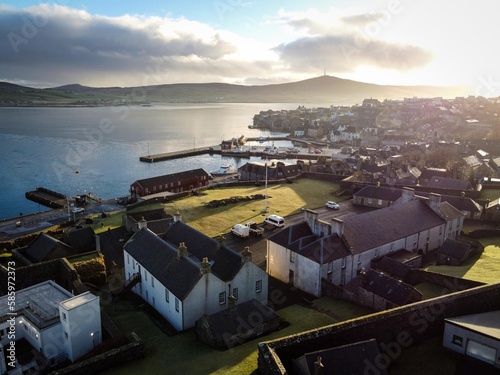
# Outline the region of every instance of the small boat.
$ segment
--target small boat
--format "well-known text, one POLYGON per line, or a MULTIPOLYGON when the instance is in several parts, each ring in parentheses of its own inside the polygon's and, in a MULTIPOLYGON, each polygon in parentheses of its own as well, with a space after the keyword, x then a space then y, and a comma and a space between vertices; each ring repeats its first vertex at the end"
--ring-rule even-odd
POLYGON ((75 169, 75 173, 78 174, 81 172, 77 169, 76 171, 75 169))
POLYGON ((211 172, 211 175, 214 176, 221 176, 237 174, 238 172, 236 168, 231 164, 230 164, 219 167, 217 170, 211 172))

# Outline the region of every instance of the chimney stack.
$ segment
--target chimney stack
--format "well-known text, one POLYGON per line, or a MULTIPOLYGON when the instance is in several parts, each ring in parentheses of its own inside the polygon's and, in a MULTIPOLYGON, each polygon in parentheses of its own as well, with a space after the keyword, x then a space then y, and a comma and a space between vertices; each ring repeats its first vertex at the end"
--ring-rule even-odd
POLYGON ((177 258, 179 259, 187 256, 187 247, 186 247, 184 242, 181 242, 178 248, 177 253, 177 258))
POLYGON ((207 274, 211 272, 211 267, 210 262, 209 262, 207 257, 204 257, 200 265, 200 275, 202 275, 207 274))
POLYGON ((438 213, 440 212, 439 207, 439 206, 441 202, 441 195, 439 194, 434 193, 430 193, 429 196, 428 204, 432 210, 438 213))
POLYGON ((332 234, 337 234, 340 238, 343 234, 344 226, 344 221, 340 219, 336 218, 334 218, 331 220, 332 224, 332 234))
POLYGON ((177 211, 174 215, 173 217, 174 221, 174 223, 178 221, 181 221, 181 215, 179 211, 177 211))
POLYGON ((147 228, 147 222, 144 217, 145 216, 142 216, 138 223, 138 230, 140 230, 144 228, 147 228))
POLYGON ((252 260, 252 253, 249 248, 250 247, 246 246, 242 254, 242 262, 244 263, 253 261, 252 260))

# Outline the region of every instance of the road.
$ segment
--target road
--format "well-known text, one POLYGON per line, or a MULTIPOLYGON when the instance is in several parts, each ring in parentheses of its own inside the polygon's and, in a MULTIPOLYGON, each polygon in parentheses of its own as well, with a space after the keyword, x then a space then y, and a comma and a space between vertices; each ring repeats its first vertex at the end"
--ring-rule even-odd
POLYGON ((56 209, 6 220, 0 221, 0 240, 5 241, 50 228, 51 226, 62 224, 68 221, 68 216, 73 220, 80 219, 90 214, 97 214, 103 212, 108 212, 125 211, 124 207, 116 203, 115 199, 91 205, 85 207, 85 211, 80 213, 74 213, 70 212, 66 209, 56 209))

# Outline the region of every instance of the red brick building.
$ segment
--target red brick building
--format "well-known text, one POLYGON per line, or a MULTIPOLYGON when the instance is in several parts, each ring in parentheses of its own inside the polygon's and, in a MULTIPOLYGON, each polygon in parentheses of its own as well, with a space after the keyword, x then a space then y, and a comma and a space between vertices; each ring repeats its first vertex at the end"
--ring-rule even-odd
POLYGON ((132 201, 137 199, 140 197, 165 192, 177 193, 192 190, 196 188, 202 187, 207 185, 209 181, 209 174, 201 168, 192 170, 160 176, 138 180, 131 184, 130 189, 132 201))

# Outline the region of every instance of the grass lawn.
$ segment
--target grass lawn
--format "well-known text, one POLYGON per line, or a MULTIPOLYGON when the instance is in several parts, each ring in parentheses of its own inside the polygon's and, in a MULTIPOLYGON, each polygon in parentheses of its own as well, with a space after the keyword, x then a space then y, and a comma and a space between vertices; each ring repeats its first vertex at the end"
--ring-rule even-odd
POLYGON ((113 320, 124 332, 133 331, 144 341, 147 354, 145 358, 105 372, 108 375, 139 374, 137 373, 154 374, 164 373, 175 374, 250 374, 257 371, 257 343, 282 337, 328 325, 336 322, 333 318, 319 312, 296 305, 290 306, 279 311, 282 320, 288 321, 291 325, 281 330, 253 340, 225 351, 216 350, 197 340, 194 331, 190 331, 171 337, 162 332, 145 313, 136 310, 128 301, 123 301, 107 306, 106 310, 113 320))
POLYGON ((257 187, 253 186, 227 187, 203 190, 198 196, 191 196, 165 204, 157 204, 141 207, 130 212, 138 212, 153 208, 164 207, 169 214, 173 214, 178 211, 181 213, 183 222, 211 237, 215 237, 228 232, 235 223, 244 223, 251 220, 261 224, 266 216, 273 213, 282 216, 299 213, 301 208, 317 208, 324 205, 327 200, 341 201, 346 198, 337 198, 332 194, 339 189, 339 185, 335 183, 306 179, 299 179, 292 184, 270 185, 267 189, 267 203, 269 211, 266 215, 262 213, 266 204, 265 200, 247 201, 214 208, 208 208, 203 205, 213 200, 219 200, 237 196, 248 196, 258 194, 265 194, 265 188, 261 186, 257 187))
POLYGON ((500 198, 500 189, 483 189, 481 190, 480 199, 485 200, 490 199, 490 201, 500 198))
POLYGON ((363 306, 350 302, 330 297, 322 297, 318 299, 313 301, 312 306, 319 311, 323 311, 335 317, 339 321, 344 321, 371 314, 375 312, 367 307, 363 306))
POLYGON ((481 242, 485 247, 483 254, 469 259, 460 266, 429 266, 426 270, 471 280, 487 283, 487 284, 500 282, 500 238, 496 237, 494 238, 487 238, 481 239, 481 242))
POLYGON ((433 298, 445 295, 446 294, 450 293, 450 289, 443 287, 443 286, 428 282, 424 282, 416 285, 415 286, 416 289, 421 293, 422 293, 422 299, 424 300, 433 298))

